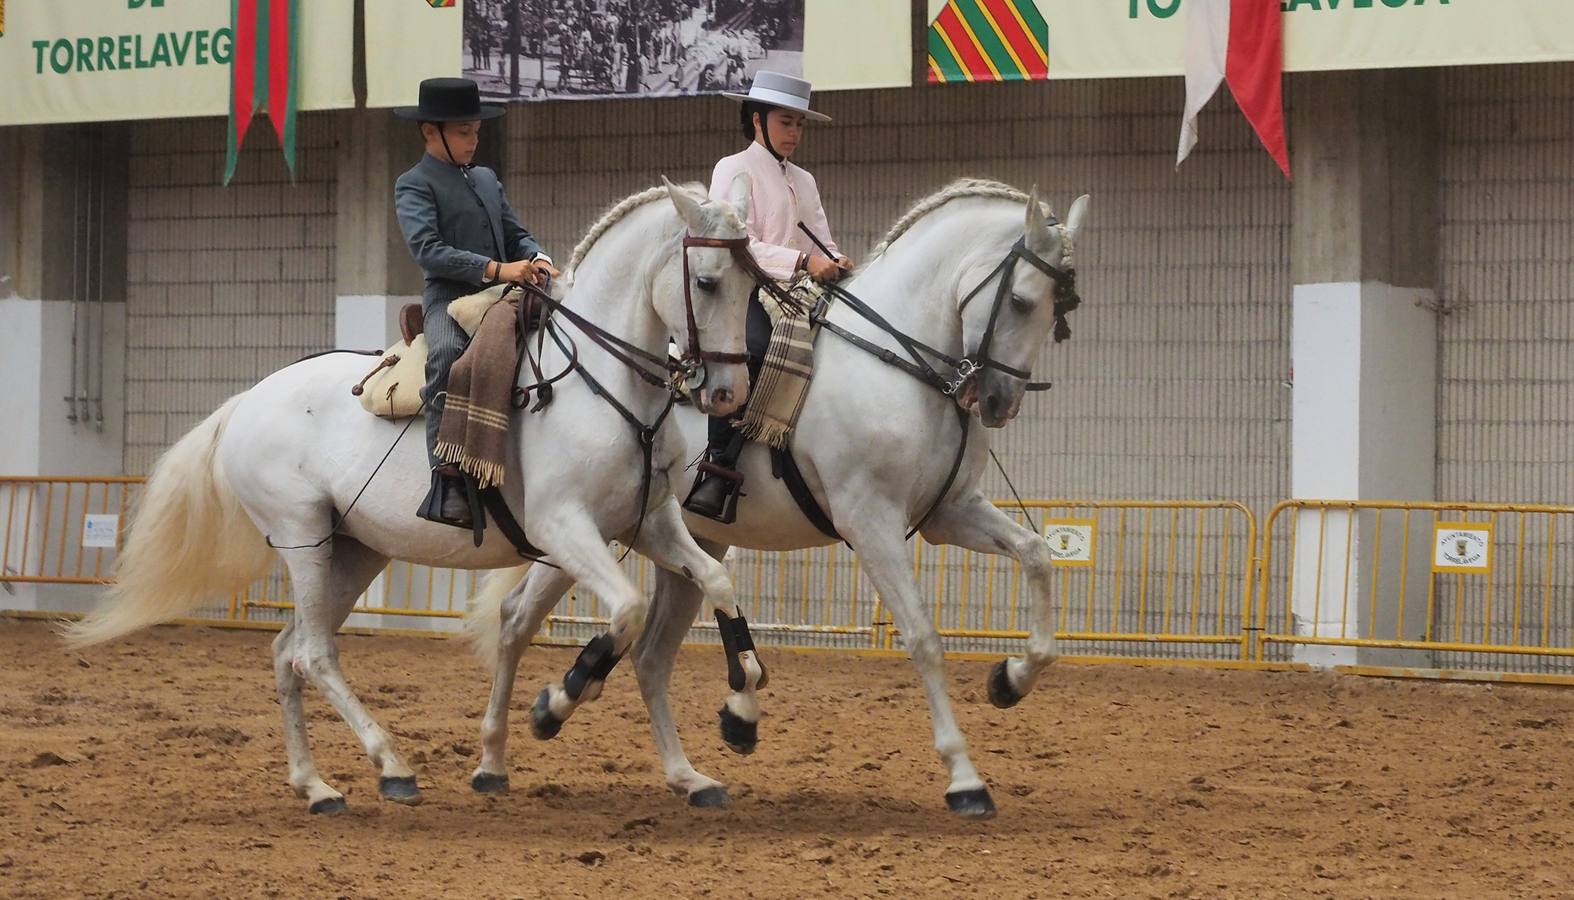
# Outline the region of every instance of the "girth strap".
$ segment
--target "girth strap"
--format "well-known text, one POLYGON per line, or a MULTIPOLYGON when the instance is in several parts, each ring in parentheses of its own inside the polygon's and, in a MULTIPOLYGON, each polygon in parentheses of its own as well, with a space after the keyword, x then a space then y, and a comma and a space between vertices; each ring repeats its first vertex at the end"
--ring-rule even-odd
POLYGON ((818 530, 827 536, 837 540, 846 541, 836 529, 833 522, 818 502, 807 484, 789 449, 770 447, 773 472, 782 481, 800 510, 818 530))
POLYGON ((532 543, 521 525, 513 514, 501 492, 496 487, 479 491, 481 502, 500 531, 523 557, 538 561, 547 554, 532 543))

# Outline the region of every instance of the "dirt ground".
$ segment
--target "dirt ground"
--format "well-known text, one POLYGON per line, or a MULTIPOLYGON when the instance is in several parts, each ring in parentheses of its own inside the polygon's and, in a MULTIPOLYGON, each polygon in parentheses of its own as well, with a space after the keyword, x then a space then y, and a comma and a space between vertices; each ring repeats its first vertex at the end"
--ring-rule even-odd
POLYGON ((411 809, 378 800, 375 773, 320 695, 307 695, 319 767, 352 804, 343 817, 310 817, 288 788, 266 633, 166 627, 80 656, 65 651, 41 622, 0 621, 0 897, 405 897, 809 896, 1414 897, 1574 897, 1574 693, 1544 688, 1391 682, 1313 675, 1071 665, 1054 668, 1018 709, 995 711, 984 697, 985 663, 951 663, 952 693, 977 766, 992 786, 1001 815, 988 823, 962 822, 947 814, 922 693, 906 660, 766 651, 773 667, 758 753, 737 758, 721 745, 714 715, 726 686, 720 651, 686 650, 675 681, 675 705, 696 766, 730 785, 735 804, 726 811, 693 810, 665 790, 633 678, 625 666, 549 745, 530 738, 524 709, 541 683, 568 667, 569 651, 533 650, 523 663, 514 719, 512 794, 484 798, 468 790, 487 681, 456 641, 390 637, 341 637, 346 673, 419 771, 427 802, 411 809))

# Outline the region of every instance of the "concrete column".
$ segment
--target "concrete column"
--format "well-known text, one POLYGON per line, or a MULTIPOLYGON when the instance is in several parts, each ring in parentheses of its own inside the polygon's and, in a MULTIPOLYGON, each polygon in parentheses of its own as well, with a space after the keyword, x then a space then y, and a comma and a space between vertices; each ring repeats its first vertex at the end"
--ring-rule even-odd
MULTIPOLYGON (((420 303, 423 280, 405 245, 393 209, 393 186, 398 176, 419 159, 420 149, 414 125, 395 118, 388 110, 359 110, 342 113, 338 151, 336 348, 362 350, 383 349, 400 340, 398 317, 402 306, 420 303)), ((403 606, 407 594, 418 604, 430 593, 446 604, 448 574, 437 572, 428 591, 428 570, 396 563, 366 591, 367 606, 403 606)), ((355 614, 349 619, 349 625, 414 629, 451 629, 459 626, 451 620, 417 617, 355 614)), ((425 434, 418 423, 404 439, 422 441, 425 434)))
MULTIPOLYGON (((1293 314, 1292 492, 1296 498, 1338 500, 1428 500, 1434 497, 1437 369, 1436 277, 1439 210, 1439 137, 1437 81, 1434 71, 1315 73, 1295 79, 1291 112, 1292 162, 1295 173, 1292 228, 1293 314)), ((1422 610, 1429 570, 1429 517, 1413 517, 1408 566, 1410 596, 1403 628, 1399 628, 1401 519, 1387 519, 1380 549, 1374 515, 1301 512, 1290 596, 1298 636, 1418 639, 1427 629, 1422 610)), ((1306 646, 1297 649, 1297 659, 1319 665, 1355 664, 1430 665, 1428 653, 1306 646)))
MULTIPOLYGON (((0 305, 0 435, 0 475, 29 477, 118 475, 123 471, 126 322, 124 296, 126 240, 126 186, 124 133, 107 125, 88 129, 34 128, 0 130, 0 305)), ((8 574, 74 574, 81 551, 83 516, 88 513, 118 513, 118 493, 106 508, 102 490, 13 483, 0 485, 0 509, 7 510, 5 559, 8 574)), ((25 609, 80 609, 89 589, 6 583, 0 605, 25 609)))

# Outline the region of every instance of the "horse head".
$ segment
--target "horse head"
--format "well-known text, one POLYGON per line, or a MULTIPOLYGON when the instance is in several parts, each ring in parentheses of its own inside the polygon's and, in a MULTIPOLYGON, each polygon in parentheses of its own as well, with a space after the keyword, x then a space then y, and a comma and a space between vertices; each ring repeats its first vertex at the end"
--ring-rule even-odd
MULTIPOLYGON (((1019 242, 985 275, 962 301, 964 377, 957 401, 990 428, 1000 428, 1018 414, 1036 355, 1053 327, 1058 341, 1070 334, 1063 324, 1065 313, 1076 304, 1073 251, 1076 239, 1086 223, 1090 198, 1084 194, 1074 202, 1065 222, 1059 222, 1041 206, 1035 185, 1026 202, 1025 224, 1019 242)), ((992 263, 981 261, 976 269, 992 263)))

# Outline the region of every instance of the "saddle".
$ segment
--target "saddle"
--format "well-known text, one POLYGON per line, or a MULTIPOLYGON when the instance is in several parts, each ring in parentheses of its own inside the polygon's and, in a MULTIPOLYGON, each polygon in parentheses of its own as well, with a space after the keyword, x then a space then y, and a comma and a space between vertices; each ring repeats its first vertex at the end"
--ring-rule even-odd
MULTIPOLYGON (((420 304, 407 304, 401 308, 398 318, 402 340, 385 350, 378 365, 350 390, 368 412, 384 418, 401 419, 419 414, 422 406, 420 393, 426 382, 427 343, 424 333, 424 314, 420 304)), ((449 314, 467 335, 473 336, 487 310, 503 298, 503 288, 499 286, 453 301, 449 307, 449 314)), ((539 325, 539 317, 527 323, 532 330, 539 325)))

